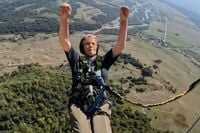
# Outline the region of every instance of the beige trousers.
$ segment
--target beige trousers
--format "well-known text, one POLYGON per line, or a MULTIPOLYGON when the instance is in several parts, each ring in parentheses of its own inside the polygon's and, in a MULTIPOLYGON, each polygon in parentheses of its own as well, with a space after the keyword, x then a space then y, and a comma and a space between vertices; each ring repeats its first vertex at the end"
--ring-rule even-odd
POLYGON ((111 111, 111 107, 110 104, 107 103, 103 105, 100 108, 101 112, 102 111, 106 113, 103 113, 95 115, 91 118, 87 118, 87 116, 81 111, 79 107, 78 107, 74 104, 73 103, 70 107, 70 114, 72 126, 72 133, 112 133, 110 122, 111 111))

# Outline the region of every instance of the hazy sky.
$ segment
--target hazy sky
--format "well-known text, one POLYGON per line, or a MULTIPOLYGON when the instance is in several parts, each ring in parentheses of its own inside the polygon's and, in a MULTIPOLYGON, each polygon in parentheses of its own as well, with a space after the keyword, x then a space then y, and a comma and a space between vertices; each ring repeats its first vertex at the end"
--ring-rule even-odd
POLYGON ((199 14, 200 16, 200 0, 166 0, 164 1, 169 1, 183 7, 189 10, 191 10, 199 14))

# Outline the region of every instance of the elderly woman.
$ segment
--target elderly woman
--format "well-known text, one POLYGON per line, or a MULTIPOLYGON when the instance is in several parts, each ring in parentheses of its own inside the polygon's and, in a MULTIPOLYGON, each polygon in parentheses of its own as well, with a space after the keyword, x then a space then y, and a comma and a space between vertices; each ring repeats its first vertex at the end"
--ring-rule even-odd
POLYGON ((72 78, 73 82, 72 86, 72 90, 69 97, 69 105, 70 115, 72 126, 73 132, 84 133, 111 133, 112 131, 110 124, 111 108, 108 91, 105 89, 107 77, 107 73, 110 67, 115 61, 125 46, 127 35, 127 30, 129 11, 128 7, 120 7, 120 25, 118 38, 116 43, 114 47, 109 50, 104 56, 99 56, 98 53, 99 45, 98 38, 92 34, 88 34, 83 37, 80 41, 80 46, 79 44, 80 51, 84 56, 80 56, 78 52, 74 48, 70 41, 69 34, 69 17, 71 13, 72 9, 70 5, 66 3, 60 4, 60 19, 59 40, 62 47, 66 55, 72 70, 72 78))

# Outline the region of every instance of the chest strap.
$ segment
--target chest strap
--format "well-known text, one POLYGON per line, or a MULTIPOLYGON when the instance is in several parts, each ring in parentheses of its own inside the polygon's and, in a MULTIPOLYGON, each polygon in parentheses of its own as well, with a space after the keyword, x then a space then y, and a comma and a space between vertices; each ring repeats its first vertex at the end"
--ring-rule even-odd
POLYGON ((98 55, 97 55, 96 59, 93 61, 88 60, 86 57, 87 56, 80 56, 79 61, 78 76, 79 79, 77 80, 81 82, 79 83, 82 83, 87 80, 89 80, 93 77, 90 75, 94 74, 92 75, 96 74, 94 75, 102 76, 102 57, 98 55))

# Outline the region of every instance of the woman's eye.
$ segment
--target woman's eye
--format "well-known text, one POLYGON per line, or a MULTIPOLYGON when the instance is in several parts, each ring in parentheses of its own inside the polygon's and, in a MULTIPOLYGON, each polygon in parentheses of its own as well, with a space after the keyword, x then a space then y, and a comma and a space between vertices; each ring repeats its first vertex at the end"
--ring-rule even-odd
POLYGON ((86 43, 87 46, 91 45, 89 44, 91 43, 86 43))

